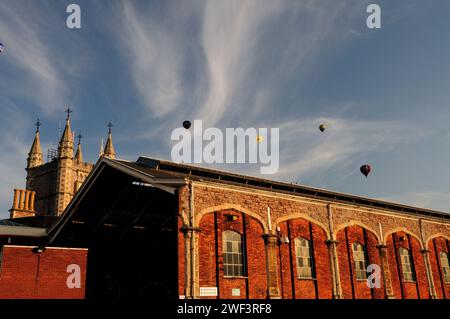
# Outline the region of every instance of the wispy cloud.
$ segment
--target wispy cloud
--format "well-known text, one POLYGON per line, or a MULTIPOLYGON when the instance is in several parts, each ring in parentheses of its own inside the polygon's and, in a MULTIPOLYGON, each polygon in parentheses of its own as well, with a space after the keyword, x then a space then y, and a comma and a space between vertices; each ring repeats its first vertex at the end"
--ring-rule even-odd
POLYGON ((119 35, 126 49, 124 52, 130 62, 131 68, 131 77, 144 105, 153 117, 161 117, 173 111, 181 105, 184 92, 184 87, 182 81, 184 63, 183 50, 184 42, 180 28, 173 28, 168 24, 173 22, 180 26, 178 10, 171 8, 164 19, 149 8, 143 12, 138 12, 131 2, 124 2, 122 6, 124 29, 119 35))
POLYGON ((2 55, 3 73, 10 76, 3 76, 0 80, 0 88, 4 95, 15 99, 26 100, 46 115, 51 116, 54 111, 62 108, 69 103, 68 97, 71 93, 69 85, 71 80, 83 71, 79 62, 82 57, 74 53, 74 48, 83 49, 79 34, 73 33, 61 33, 67 29, 65 25, 65 12, 57 8, 48 6, 45 2, 29 1, 1 1, 0 6, 0 20, 1 40, 6 49, 2 55))
POLYGON ((28 126, 26 122, 27 117, 24 117, 20 108, 12 103, 1 98, 2 108, 2 116, 0 119, 0 124, 4 129, 2 132, 2 138, 0 146, 2 151, 0 153, 0 219, 10 217, 7 211, 12 205, 13 188, 25 188, 25 177, 26 155, 31 144, 27 145, 24 141, 26 140, 25 135, 24 127, 28 126))
POLYGON ((392 195, 381 197, 382 200, 391 201, 405 204, 406 203, 412 206, 431 209, 450 213, 449 205, 448 204, 450 201, 450 190, 445 191, 443 190, 428 190, 426 191, 419 191, 402 193, 397 195, 392 195))
POLYGON ((349 167, 359 162, 367 160, 368 156, 374 152, 388 152, 401 145, 419 142, 428 136, 431 131, 418 127, 412 127, 406 123, 382 120, 353 120, 342 118, 318 118, 301 121, 294 121, 282 124, 280 128, 280 153, 284 155, 281 159, 279 176, 284 178, 296 176, 301 179, 314 177, 319 178, 326 172, 331 170, 344 172, 349 171, 349 167), (328 126, 324 133, 318 132, 318 126, 323 122, 328 126))
POLYGON ((183 118, 200 119, 208 126, 226 126, 240 114, 244 113, 248 117, 270 115, 283 97, 294 78, 298 85, 294 90, 301 90, 301 79, 306 80, 319 57, 318 51, 331 47, 348 36, 343 30, 342 20, 352 15, 354 2, 336 3, 309 1, 230 0, 226 1, 193 1, 186 5, 174 5, 170 1, 157 10, 150 6, 136 6, 131 2, 121 3, 118 18, 122 26, 116 33, 121 51, 130 65, 131 77, 141 103, 150 117, 158 118, 146 136, 153 137, 166 127, 169 119, 173 122, 183 118))
POLYGON ((349 6, 336 3, 311 1, 271 1, 249 0, 247 1, 207 1, 205 6, 202 29, 202 44, 206 58, 207 80, 206 97, 204 103, 198 108, 196 117, 203 119, 205 123, 212 126, 219 122, 223 123, 232 118, 234 114, 244 112, 251 116, 266 110, 273 111, 274 106, 285 92, 282 87, 288 85, 294 75, 299 86, 302 78, 306 78, 320 46, 326 41, 330 43, 338 40, 337 34, 340 27, 336 19, 349 6))

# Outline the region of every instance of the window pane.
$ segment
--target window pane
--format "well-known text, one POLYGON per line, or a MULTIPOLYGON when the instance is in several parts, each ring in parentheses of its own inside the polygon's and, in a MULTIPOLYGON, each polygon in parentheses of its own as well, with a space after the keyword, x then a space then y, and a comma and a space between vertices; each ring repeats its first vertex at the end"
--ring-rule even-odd
POLYGON ((365 247, 361 244, 357 243, 353 243, 353 256, 356 272, 356 278, 360 280, 362 280, 366 279, 366 262, 365 247))
POLYGON ((243 251, 241 235, 239 233, 232 231, 225 231, 222 236, 223 240, 223 245, 224 249, 223 253, 224 267, 224 275, 229 276, 243 276, 244 274, 243 260, 242 249, 243 251))
POLYGON ((401 247, 400 246, 399 251, 399 252, 401 256, 401 265, 402 269, 403 277, 405 281, 413 281, 415 280, 415 276, 412 265, 412 261, 410 253, 408 249, 401 247))
POLYGON ((310 242, 304 238, 295 238, 294 242, 295 244, 296 259, 297 273, 298 278, 311 278, 313 273, 312 269, 311 252, 310 242))

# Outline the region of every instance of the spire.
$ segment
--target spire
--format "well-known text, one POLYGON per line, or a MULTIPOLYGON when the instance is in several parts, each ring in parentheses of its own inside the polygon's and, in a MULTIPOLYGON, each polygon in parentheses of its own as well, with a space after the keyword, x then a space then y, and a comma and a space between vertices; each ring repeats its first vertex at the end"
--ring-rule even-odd
POLYGON ((104 146, 103 139, 102 137, 101 142, 99 154, 99 157, 102 157, 103 156, 103 152, 104 146))
POLYGON ((76 161, 81 163, 82 162, 83 162, 82 150, 81 145, 81 138, 84 137, 80 134, 78 134, 77 139, 78 137, 78 141, 77 150, 75 156, 76 161))
POLYGON ((108 131, 108 137, 105 146, 103 154, 103 156, 113 159, 115 158, 115 152, 112 140, 112 129, 113 125, 110 120, 107 126, 109 130, 108 131))
POLYGON ((38 118, 36 124, 36 129, 34 141, 33 142, 29 153, 28 154, 27 164, 27 168, 33 168, 39 166, 43 164, 41 147, 40 143, 39 132, 39 128, 41 125, 41 123, 38 118))
POLYGON ((72 111, 69 106, 66 111, 67 115, 66 120, 66 125, 63 132, 59 145, 58 150, 59 158, 65 158, 63 157, 73 158, 73 146, 74 142, 72 133, 70 125, 70 113, 72 113, 72 111))

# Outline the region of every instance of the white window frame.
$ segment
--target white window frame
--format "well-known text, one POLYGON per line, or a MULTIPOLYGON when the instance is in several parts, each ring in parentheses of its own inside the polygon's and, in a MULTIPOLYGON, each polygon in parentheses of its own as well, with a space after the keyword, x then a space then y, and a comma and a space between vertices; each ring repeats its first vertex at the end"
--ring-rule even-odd
POLYGON ((357 242, 353 242, 355 243, 352 243, 353 257, 355 268, 355 275, 357 280, 367 280, 367 269, 366 250, 365 246, 362 244, 357 242))
POLYGON ((414 272, 413 263, 413 259, 412 261, 410 250, 404 247, 399 247, 399 255, 400 259, 403 278, 404 283, 405 282, 415 282, 416 280, 416 275, 414 272))
POLYGON ((294 239, 295 247, 296 262, 297 278, 300 279, 314 279, 313 263, 312 256, 312 251, 311 246, 309 240, 302 237, 298 237, 294 239))
POLYGON ((441 265, 444 282, 447 284, 450 283, 450 267, 449 254, 443 251, 441 251, 439 255, 439 257, 441 265))
POLYGON ((222 256, 223 254, 223 272, 225 277, 244 277, 246 272, 244 260, 244 250, 242 236, 241 234, 235 231, 227 230, 222 233, 223 249, 222 256))

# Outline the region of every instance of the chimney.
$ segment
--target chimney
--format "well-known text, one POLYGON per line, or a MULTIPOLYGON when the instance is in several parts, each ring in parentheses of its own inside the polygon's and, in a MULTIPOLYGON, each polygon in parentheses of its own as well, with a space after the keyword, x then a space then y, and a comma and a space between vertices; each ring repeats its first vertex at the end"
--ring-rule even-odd
POLYGON ((10 210, 10 218, 31 217, 37 215, 34 207, 35 197, 35 191, 29 190, 18 189, 14 189, 13 206, 10 210))

